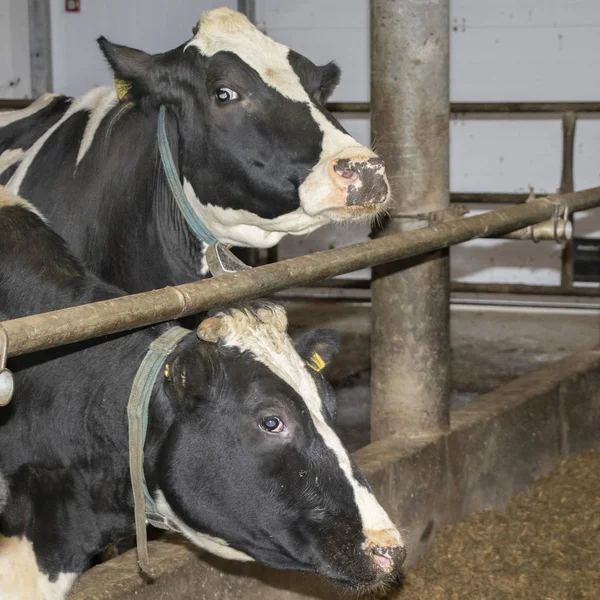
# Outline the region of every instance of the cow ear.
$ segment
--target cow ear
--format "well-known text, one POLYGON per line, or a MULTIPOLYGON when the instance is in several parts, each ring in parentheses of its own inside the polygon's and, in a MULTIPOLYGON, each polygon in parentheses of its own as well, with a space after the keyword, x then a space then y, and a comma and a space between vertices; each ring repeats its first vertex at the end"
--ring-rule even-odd
POLYGON ((164 365, 164 375, 166 382, 166 387, 168 394, 177 406, 187 409, 192 409, 198 404, 203 392, 206 388, 206 381, 207 375, 205 367, 205 362, 202 358, 201 354, 195 346, 174 357, 164 365))
POLYGON ((105 37, 101 36, 97 41, 103 54, 108 62, 114 73, 118 96, 122 101, 127 95, 136 96, 146 95, 151 79, 151 68, 153 64, 153 56, 137 49, 110 43, 105 37))
POLYGON ((341 75, 341 71, 336 63, 332 61, 326 65, 320 68, 321 74, 321 79, 319 91, 320 102, 325 103, 339 84, 341 75))
POLYGON ((324 330, 314 330, 301 335, 294 340, 295 347, 297 352, 309 368, 316 372, 324 372, 339 349, 339 339, 336 331, 328 329, 324 330))

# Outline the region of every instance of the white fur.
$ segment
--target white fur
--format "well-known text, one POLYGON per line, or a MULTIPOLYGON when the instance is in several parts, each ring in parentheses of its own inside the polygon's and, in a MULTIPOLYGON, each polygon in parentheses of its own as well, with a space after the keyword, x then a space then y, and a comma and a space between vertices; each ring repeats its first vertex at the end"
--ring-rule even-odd
POLYGON ((19 206, 28 211, 33 213, 43 221, 46 222, 45 217, 40 213, 36 207, 26 200, 16 195, 9 192, 5 187, 0 185, 0 208, 10 206, 19 206))
POLYGON ((48 577, 42 574, 38 576, 38 582, 42 600, 64 600, 78 576, 76 573, 61 573, 55 582, 51 582, 48 577))
POLYGON ((90 117, 87 123, 83 137, 79 147, 76 163, 78 165, 92 144, 98 128, 106 114, 118 103, 118 98, 114 89, 110 89, 110 92, 100 99, 97 105, 91 109, 90 117))
POLYGON ((0 174, 17 162, 21 161, 25 153, 22 149, 8 149, 3 152, 0 156, 0 174))
POLYGON ((107 95, 116 94, 113 88, 102 87, 100 88, 95 88, 81 97, 76 99, 58 122, 52 127, 45 132, 27 152, 25 156, 16 171, 7 184, 7 188, 12 192, 17 194, 28 170, 39 151, 43 148, 47 141, 54 132, 75 113, 81 111, 93 111, 107 95))
POLYGON ((8 500, 9 492, 9 488, 8 483, 4 477, 0 473, 0 514, 5 506, 8 500))
MULTIPOLYGON (((320 215, 325 220, 335 219, 327 212, 345 207, 346 196, 344 187, 331 177, 329 170, 331 161, 341 158, 371 158, 376 156, 371 150, 360 144, 352 137, 333 126, 308 95, 290 64, 288 58, 289 48, 270 39, 252 25, 244 15, 227 8, 219 8, 206 13, 201 17, 199 30, 196 35, 185 47, 194 46, 205 56, 211 56, 221 51, 233 52, 257 72, 264 82, 287 98, 308 105, 313 118, 323 133, 322 151, 318 161, 299 188, 301 214, 291 216, 289 223, 306 233, 322 225, 324 221, 319 221, 310 226, 303 223, 320 215)), ((261 234, 238 230, 240 237, 253 240, 261 234)), ((250 244, 237 239, 230 239, 228 243, 239 243, 250 244)), ((234 210, 230 215, 220 214, 222 219, 233 215, 234 210)), ((254 225, 262 230, 263 223, 254 225)), ((224 220, 228 227, 231 221, 224 220)))
POLYGON ((180 520, 175 514, 166 500, 162 491, 158 490, 155 500, 159 513, 175 523, 182 533, 191 541, 198 546, 215 555, 226 559, 242 561, 252 561, 255 560, 248 555, 231 547, 225 540, 195 531, 180 520))
POLYGON ((313 217, 308 215, 302 208, 273 219, 264 219, 248 211, 241 209, 224 208, 210 204, 202 204, 197 197, 191 184, 184 178, 184 191, 188 200, 195 211, 214 236, 222 243, 259 248, 266 248, 274 246, 287 234, 296 235, 305 235, 328 223, 327 219, 319 215, 313 217))
POLYGON ((10 111, 0 113, 0 127, 3 127, 17 121, 33 115, 51 103, 58 95, 56 94, 46 93, 36 100, 26 108, 20 110, 10 111))
POLYGON ((31 542, 25 538, 19 537, 8 538, 0 536, 0 600, 64 600, 78 574, 73 573, 60 573, 56 581, 51 582, 48 576, 40 571, 31 542))
POLYGON ((305 364, 294 348, 292 341, 286 332, 287 320, 284 309, 278 306, 271 311, 263 309, 257 317, 247 311, 235 309, 232 314, 221 314, 216 316, 222 324, 220 337, 225 344, 251 353, 274 373, 289 384, 301 396, 308 408, 316 429, 327 447, 331 449, 337 458, 339 465, 353 489, 355 500, 362 520, 363 530, 367 544, 381 545, 378 540, 386 538, 389 544, 402 544, 402 537, 385 511, 379 504, 372 493, 354 477, 349 455, 338 437, 325 420, 322 401, 313 378, 309 373, 305 364))

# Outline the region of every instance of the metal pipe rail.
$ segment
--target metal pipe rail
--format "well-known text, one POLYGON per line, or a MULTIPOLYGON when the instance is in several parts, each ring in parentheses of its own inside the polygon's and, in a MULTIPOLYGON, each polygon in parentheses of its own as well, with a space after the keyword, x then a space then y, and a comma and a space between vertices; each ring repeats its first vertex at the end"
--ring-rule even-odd
POLYGON ((451 292, 481 294, 509 294, 553 296, 597 297, 600 297, 600 287, 593 287, 556 285, 535 285, 504 283, 472 283, 455 281, 451 283, 451 292))
POLYGON ((294 286, 298 286, 372 266, 399 260, 445 248, 474 238, 500 235, 547 220, 555 215, 557 202, 569 208, 570 213, 600 206, 600 186, 577 192, 538 199, 520 206, 512 206, 472 217, 458 219, 430 227, 387 236, 349 246, 282 261, 220 277, 25 317, 0 323, 8 335, 9 342, 8 353, 9 357, 107 335, 197 313, 226 302, 262 296, 294 286))
MULTIPOLYGON (((563 113, 567 112, 588 113, 600 112, 600 102, 470 102, 466 103, 451 103, 451 113, 457 114, 524 113, 563 113)), ((339 113, 369 113, 371 109, 370 102, 335 102, 326 104, 329 111, 339 113)))
MULTIPOLYGON (((583 113, 595 113, 600 112, 600 102, 465 102, 461 103, 451 103, 451 113, 456 114, 481 114, 502 113, 521 114, 532 113, 564 113, 568 112, 583 113)), ((326 105, 329 111, 339 113, 369 113, 371 108, 369 102, 333 102, 326 105)), ((30 99, 0 99, 0 110, 16 110, 26 108, 34 101, 30 99)))

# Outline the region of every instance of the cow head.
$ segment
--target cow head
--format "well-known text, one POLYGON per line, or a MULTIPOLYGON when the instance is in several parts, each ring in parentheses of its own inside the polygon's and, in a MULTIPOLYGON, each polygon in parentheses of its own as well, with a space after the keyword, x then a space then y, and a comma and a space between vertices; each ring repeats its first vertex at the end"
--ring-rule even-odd
POLYGON ((152 403, 151 425, 174 413, 166 431, 147 442, 154 467, 147 469, 149 487, 162 514, 173 521, 188 538, 216 555, 241 560, 256 560, 272 567, 317 572, 341 584, 365 591, 395 582, 406 552, 400 535, 331 427, 334 397, 321 372, 338 344, 334 332, 318 331, 306 334, 293 345, 286 332, 286 315, 279 306, 261 303, 228 310, 207 318, 197 330, 202 342, 186 338, 167 362, 163 392, 152 403))
POLYGON ((217 239, 225 243, 258 247, 272 246, 286 234, 305 234, 329 222, 373 217, 383 211, 390 194, 383 159, 349 136, 323 105, 338 83, 340 71, 334 63, 319 68, 305 57, 265 36, 240 13, 223 8, 204 13, 194 36, 187 44, 165 54, 149 55, 141 51, 111 44, 103 37, 98 41, 117 78, 126 82, 127 98, 151 109, 164 103, 171 118, 170 127, 177 132, 180 169, 187 198, 217 239))

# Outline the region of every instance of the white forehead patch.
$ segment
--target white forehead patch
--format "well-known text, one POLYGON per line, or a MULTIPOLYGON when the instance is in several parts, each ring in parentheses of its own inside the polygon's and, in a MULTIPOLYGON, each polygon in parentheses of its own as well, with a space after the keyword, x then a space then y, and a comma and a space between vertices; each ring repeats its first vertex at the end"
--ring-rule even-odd
POLYGON ((242 14, 227 8, 220 8, 204 13, 201 18, 198 32, 185 48, 191 45, 197 47, 203 55, 210 57, 220 51, 233 53, 256 71, 264 82, 288 99, 307 104, 310 108, 312 116, 323 133, 323 156, 332 156, 350 146, 373 154, 348 135, 333 126, 315 105, 304 88, 298 76, 291 66, 288 59, 289 48, 264 35, 242 14))
POLYGON ((243 14, 227 8, 219 8, 203 14, 200 20, 198 34, 187 44, 196 46, 204 56, 212 56, 221 51, 234 53, 257 72, 263 81, 291 100, 303 102, 308 102, 309 98, 288 61, 289 48, 276 42, 259 31, 243 14))
POLYGON ((218 335, 225 345, 251 352, 255 358, 292 387, 301 397, 308 408, 316 429, 325 444, 335 455, 342 470, 352 487, 366 537, 372 532, 387 531, 397 543, 401 543, 401 536, 387 514, 377 501, 371 491, 359 482, 354 476, 350 458, 341 441, 325 420, 322 401, 313 378, 308 371, 306 365, 296 351, 287 332, 287 318, 284 309, 276 305, 270 304, 263 308, 253 311, 245 309, 236 309, 215 315, 222 324, 218 335))

